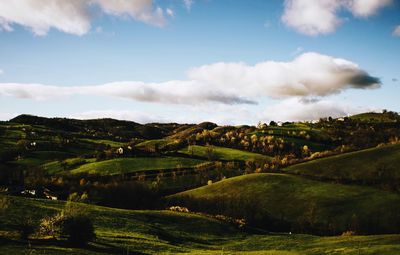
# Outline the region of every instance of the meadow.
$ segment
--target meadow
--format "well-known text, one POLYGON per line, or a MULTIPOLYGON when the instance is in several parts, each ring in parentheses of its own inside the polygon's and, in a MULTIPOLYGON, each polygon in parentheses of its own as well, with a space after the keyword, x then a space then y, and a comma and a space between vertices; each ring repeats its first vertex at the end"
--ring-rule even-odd
POLYGON ((238 229, 234 226, 222 221, 202 215, 190 213, 182 213, 163 210, 156 211, 136 210, 126 210, 83 204, 79 204, 81 210, 87 211, 94 222, 96 234, 96 239, 85 247, 72 247, 63 240, 33 235, 29 242, 21 241, 17 238, 16 218, 29 217, 35 222, 47 215, 52 215, 60 211, 64 206, 64 202, 13 197, 8 197, 10 206, 4 215, 0 216, 0 222, 2 227, 0 231, 0 254, 127 254, 265 254, 273 255, 328 254, 347 254, 351 255, 370 254, 392 255, 400 252, 400 235, 385 235, 322 237, 300 234, 277 233, 273 234, 257 234, 238 229))

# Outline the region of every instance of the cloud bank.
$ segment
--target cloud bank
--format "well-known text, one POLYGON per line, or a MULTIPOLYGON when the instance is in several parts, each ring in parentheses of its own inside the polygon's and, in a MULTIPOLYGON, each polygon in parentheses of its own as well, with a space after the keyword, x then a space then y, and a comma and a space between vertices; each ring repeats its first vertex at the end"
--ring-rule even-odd
POLYGON ((380 87, 380 79, 370 75, 356 64, 350 61, 313 52, 309 52, 296 57, 293 61, 287 62, 265 61, 252 66, 244 63, 227 63, 221 62, 190 69, 188 73, 188 80, 175 80, 158 83, 147 83, 139 81, 130 81, 116 82, 93 86, 78 86, 66 87, 50 85, 36 84, 0 83, 0 96, 45 100, 76 95, 97 96, 107 96, 130 99, 143 102, 152 102, 172 104, 202 104, 206 103, 239 104, 256 104, 258 99, 263 97, 276 98, 326 96, 339 93, 344 90, 351 88, 358 89, 368 89, 380 87))
POLYGON ((285 0, 284 7, 284 12, 281 18, 284 24, 294 29, 300 33, 313 36, 320 34, 328 34, 334 32, 340 25, 344 23, 344 19, 338 15, 341 10, 348 10, 354 17, 366 18, 375 15, 378 11, 392 3, 392 0, 285 0))
POLYGON ((184 114, 179 114, 161 115, 157 112, 151 111, 119 110, 103 110, 87 111, 79 113, 71 114, 70 117, 81 119, 85 119, 102 118, 106 117, 119 119, 136 121, 141 123, 162 122, 197 123, 207 120, 223 125, 257 124, 258 121, 268 122, 272 120, 277 121, 311 121, 330 116, 334 118, 356 114, 369 111, 376 111, 380 109, 375 108, 357 107, 341 102, 330 100, 315 100, 305 101, 299 98, 289 98, 268 106, 257 111, 252 111, 249 109, 239 105, 227 107, 222 106, 216 107, 209 106, 203 107, 187 107, 184 114))
POLYGON ((46 35, 51 28, 67 33, 78 35, 83 35, 89 32, 92 20, 96 11, 106 15, 110 15, 120 17, 126 17, 152 25, 157 26, 164 26, 166 22, 164 15, 164 10, 154 5, 152 0, 70 0, 66 1, 60 0, 7 0, 5 1, 0 1, 0 29, 7 31, 13 31, 13 25, 18 24, 31 30, 35 35, 42 36, 46 35))
POLYGON ((94 86, 77 86, 65 87, 49 85, 35 84, 0 83, 0 96, 4 96, 13 97, 21 99, 48 100, 58 99, 77 95, 92 96, 103 96, 129 99, 142 102, 160 103, 169 104, 189 104, 218 103, 233 105, 231 104, 256 104, 256 102, 242 97, 226 93, 222 93, 206 88, 197 82, 193 81, 172 81, 161 83, 148 83, 133 81, 123 81, 94 86))

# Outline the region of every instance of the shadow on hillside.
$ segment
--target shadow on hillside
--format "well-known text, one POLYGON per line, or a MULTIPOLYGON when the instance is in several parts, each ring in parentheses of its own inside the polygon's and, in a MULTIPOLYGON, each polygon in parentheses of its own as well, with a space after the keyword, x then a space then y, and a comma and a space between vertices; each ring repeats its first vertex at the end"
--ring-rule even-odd
MULTIPOLYGON (((73 246, 65 240, 45 239, 31 239, 27 241, 5 238, 7 237, 0 237, 0 245, 3 246, 7 245, 20 246, 24 246, 30 249, 35 249, 35 248, 39 249, 54 246, 52 247, 69 248, 74 248, 87 251, 99 253, 114 254, 125 254, 126 249, 113 245, 97 241, 92 242, 85 246, 79 247, 73 246)), ((146 253, 129 250, 129 255, 149 255, 146 253)))

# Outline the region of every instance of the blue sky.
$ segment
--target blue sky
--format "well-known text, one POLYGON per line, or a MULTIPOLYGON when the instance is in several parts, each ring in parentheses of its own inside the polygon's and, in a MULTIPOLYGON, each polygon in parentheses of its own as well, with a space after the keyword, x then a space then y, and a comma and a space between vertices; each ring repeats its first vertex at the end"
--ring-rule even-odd
POLYGON ((253 124, 259 121, 280 120, 310 120, 325 116, 337 116, 372 110, 390 109, 399 112, 400 74, 400 27, 400 2, 385 0, 370 1, 370 6, 363 5, 362 0, 324 0, 309 7, 304 0, 251 0, 193 0, 189 10, 186 1, 112 0, 105 4, 103 0, 79 0, 77 6, 54 6, 55 0, 40 1, 30 0, 31 6, 17 6, 22 1, 11 0, 0 5, 0 119, 8 119, 22 113, 53 117, 95 118, 100 117, 111 117, 142 122, 197 122, 209 120, 224 124, 253 124), (361 77, 364 82, 353 82, 361 77), (51 13, 43 11, 46 7, 51 13))

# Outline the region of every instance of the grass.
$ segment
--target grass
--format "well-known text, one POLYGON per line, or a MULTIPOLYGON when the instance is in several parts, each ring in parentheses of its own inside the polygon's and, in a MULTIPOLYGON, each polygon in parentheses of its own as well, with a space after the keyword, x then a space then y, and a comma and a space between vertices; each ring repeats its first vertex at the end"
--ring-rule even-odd
POLYGON ((108 175, 127 173, 139 171, 153 170, 172 169, 179 167, 188 168, 193 167, 197 165, 205 162, 206 161, 195 159, 175 157, 138 157, 136 158, 121 158, 85 164, 77 168, 70 171, 70 173, 75 174, 85 173, 89 174, 108 175))
POLYGON ((153 149, 157 147, 158 149, 162 149, 169 144, 174 143, 174 141, 173 140, 165 139, 157 139, 155 140, 148 140, 140 143, 136 145, 136 147, 144 149, 145 148, 149 149, 153 149))
MULTIPOLYGON (((255 153, 234 149, 224 147, 212 146, 212 154, 214 158, 218 160, 235 161, 258 160, 267 160, 271 159, 270 157, 263 155, 255 153)), ((199 157, 208 158, 207 150, 206 146, 193 145, 180 150, 179 152, 184 154, 197 156, 199 157)))
POLYGON ((294 123, 289 125, 281 126, 269 126, 265 129, 261 130, 255 132, 255 134, 260 135, 274 135, 288 137, 299 137, 302 130, 306 134, 310 135, 311 140, 316 140, 321 141, 330 140, 330 138, 328 134, 327 134, 322 130, 313 128, 308 125, 304 123, 294 123))
POLYGON ((10 205, 5 215, 0 216, 0 254, 113 254, 238 254, 298 255, 303 254, 317 255, 322 254, 346 254, 350 255, 365 254, 376 254, 385 255, 398 254, 400 250, 400 235, 362 236, 338 237, 320 237, 308 235, 290 235, 286 234, 256 235, 243 232, 225 223, 199 215, 178 213, 167 211, 137 211, 116 209, 91 205, 81 205, 82 210, 87 211, 94 223, 97 239, 86 247, 82 248, 76 248, 68 246, 61 240, 50 240, 39 237, 31 239, 29 243, 16 239, 16 219, 23 217, 30 217, 36 225, 45 215, 53 215, 63 208, 64 203, 60 201, 55 201, 14 197, 9 197, 10 205))
POLYGON ((51 175, 60 173, 64 171, 70 170, 76 168, 81 165, 88 163, 91 163, 96 161, 96 159, 87 159, 81 158, 77 157, 79 158, 70 158, 63 160, 59 160, 50 162, 42 165, 42 167, 46 173, 47 174, 51 175))
POLYGON ((382 178, 396 179, 400 179, 400 170, 398 166, 400 166, 400 145, 391 145, 386 147, 375 148, 354 152, 339 155, 315 160, 299 164, 294 165, 284 169, 285 172, 320 178, 327 178, 340 181, 340 180, 376 182, 386 181, 382 178))
POLYGON ((56 160, 60 160, 73 156, 72 154, 64 152, 56 151, 32 151, 25 157, 19 160, 13 161, 12 163, 13 165, 27 168, 30 167, 34 167, 38 168, 48 163, 49 162, 56 160))
POLYGON ((370 112, 368 113, 363 113, 351 116, 350 115, 350 119, 365 122, 395 122, 396 120, 396 118, 392 118, 394 117, 387 113, 378 113, 370 112))
POLYGON ((351 228, 351 223, 355 219, 359 223, 361 232, 367 232, 372 231, 366 226, 375 225, 375 232, 387 232, 394 233, 399 231, 399 221, 398 214, 400 210, 400 194, 387 192, 368 187, 334 184, 314 181, 291 175, 279 174, 251 174, 227 179, 216 183, 180 193, 169 197, 170 203, 175 203, 211 213, 224 213, 237 217, 244 217, 259 222, 270 219, 280 220, 288 224, 291 229, 302 227, 301 225, 306 223, 316 229, 320 229, 325 233, 341 233, 351 228), (379 220, 376 219, 379 214, 379 220))
POLYGON ((87 142, 95 144, 99 144, 108 145, 112 147, 119 147, 124 145, 126 143, 114 141, 109 140, 95 139, 81 138, 80 140, 84 142, 87 142))

